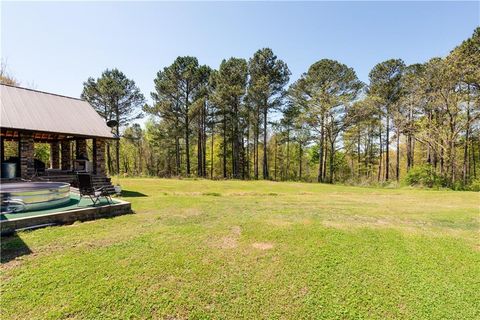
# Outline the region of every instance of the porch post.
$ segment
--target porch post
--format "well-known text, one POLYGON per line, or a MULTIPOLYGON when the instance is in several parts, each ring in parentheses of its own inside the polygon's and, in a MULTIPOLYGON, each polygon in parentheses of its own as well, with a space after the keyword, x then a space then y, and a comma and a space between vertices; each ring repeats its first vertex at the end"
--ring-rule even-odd
POLYGON ((19 135, 19 147, 20 169, 20 176, 25 179, 29 179, 35 174, 34 163, 34 145, 33 134, 25 132, 21 132, 19 135))
POLYGON ((0 162, 3 162, 5 160, 4 157, 5 150, 4 147, 4 138, 2 137, 0 137, 0 162))
POLYGON ((105 141, 104 139, 94 138, 93 141, 93 169, 95 174, 100 175, 105 175, 105 141))
POLYGON ((71 170, 71 142, 68 140, 62 140, 61 143, 61 169, 64 170, 71 170))
POLYGON ((76 148, 75 157, 78 159, 83 153, 83 155, 87 155, 87 150, 86 139, 82 138, 77 138, 76 141, 76 148))
POLYGON ((59 142, 57 141, 55 141, 50 143, 50 168, 54 169, 58 169, 60 168, 59 149, 59 142))

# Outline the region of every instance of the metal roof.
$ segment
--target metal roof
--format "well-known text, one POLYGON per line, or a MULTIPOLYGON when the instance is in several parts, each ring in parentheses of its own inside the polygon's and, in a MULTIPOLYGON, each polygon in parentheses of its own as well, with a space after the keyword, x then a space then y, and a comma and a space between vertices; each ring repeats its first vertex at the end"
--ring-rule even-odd
POLYGON ((30 89, 0 84, 0 127, 21 130, 25 130, 58 133, 70 135, 75 135, 108 138, 114 138, 110 128, 106 124, 104 120, 94 109, 89 103, 83 100, 30 89))

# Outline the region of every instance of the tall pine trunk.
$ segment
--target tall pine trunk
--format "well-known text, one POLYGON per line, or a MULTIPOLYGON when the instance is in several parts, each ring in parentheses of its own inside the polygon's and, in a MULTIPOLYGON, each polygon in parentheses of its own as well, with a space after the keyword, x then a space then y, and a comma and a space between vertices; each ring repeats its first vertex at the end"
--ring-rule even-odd
POLYGON ((397 146, 396 155, 396 180, 399 181, 400 173, 400 131, 398 127, 397 128, 397 137, 396 142, 397 146))
POLYGON ((390 119, 388 111, 388 107, 387 106, 386 125, 386 130, 385 147, 386 155, 385 174, 385 180, 388 181, 389 179, 390 159, 389 150, 389 146, 390 126, 390 119))
POLYGON ((274 180, 277 181, 277 142, 275 139, 274 159, 274 180))
POLYGON ((475 148, 474 142, 473 144, 472 142, 471 149, 472 160, 473 176, 475 180, 477 178, 476 165, 475 148))
POLYGON ((203 148, 202 144, 203 140, 202 135, 201 123, 199 123, 197 134, 197 175, 198 177, 202 177, 203 175, 203 165, 202 160, 203 162, 203 154, 202 156, 203 148))
POLYGON ((191 172, 190 167, 190 139, 189 141, 190 135, 190 131, 189 127, 190 123, 189 114, 189 86, 187 82, 186 94, 185 99, 185 145, 186 151, 185 149, 186 155, 186 172, 187 176, 189 176, 191 172))
POLYGON ((380 182, 382 178, 382 172, 383 156, 383 152, 382 133, 382 127, 380 124, 379 129, 379 160, 378 175, 378 179, 377 177, 378 182, 380 182))
POLYGON ((286 167, 286 179, 289 180, 290 178, 290 174, 289 170, 290 166, 290 147, 289 149, 290 141, 290 129, 288 129, 287 132, 287 143, 286 150, 287 154, 286 159, 287 162, 286 167))
POLYGON ((246 157, 244 166, 246 167, 246 178, 249 179, 250 179, 250 132, 249 115, 247 115, 246 130, 247 128, 246 144, 246 148, 245 157, 246 157))
POLYGON ((223 120, 223 178, 227 178, 227 162, 226 158, 227 152, 226 146, 227 148, 227 141, 226 132, 227 130, 226 125, 227 127, 226 120, 226 113, 224 109, 223 120))
POLYGON ((190 153, 189 134, 189 120, 188 111, 186 112, 185 123, 185 141, 186 165, 186 173, 188 177, 190 174, 190 153))
POLYGON ((324 149, 323 166, 322 181, 327 181, 327 161, 329 153, 329 150, 327 142, 327 135, 325 135, 324 138, 324 143, 323 141, 324 149))
POLYGON ((323 170, 324 142, 324 117, 322 113, 321 118, 321 129, 320 136, 319 155, 319 165, 317 181, 319 182, 323 182, 323 170))
POLYGON ((267 122, 268 108, 267 101, 265 101, 264 110, 264 124, 263 129, 264 127, 264 131, 263 144, 264 142, 263 149, 263 179, 268 180, 269 178, 268 162, 267 141, 267 122))
POLYGON ((408 133, 406 146, 407 150, 407 173, 411 168, 413 163, 412 150, 412 138, 410 134, 409 135, 408 133))
POLYGON ((207 176, 207 154, 206 156, 207 150, 207 110, 206 101, 204 104, 202 125, 203 149, 203 162, 202 175, 205 179, 207 176))
MULTIPOLYGON (((361 130, 358 130, 357 145, 357 179, 361 178, 360 177, 361 169, 361 130)), ((353 167, 352 165, 352 169, 353 171, 353 167)), ((352 161, 353 163, 353 158, 352 161)))
POLYGON ((334 182, 334 164, 335 146, 335 142, 333 136, 330 136, 330 155, 329 174, 329 183, 333 184, 334 182))
MULTIPOLYGON (((414 154, 413 138, 412 136, 411 129, 409 126, 407 136, 407 142, 406 146, 407 150, 407 172, 413 167, 414 163, 414 158, 413 160, 414 154)), ((408 119, 408 123, 410 127, 410 125, 413 119, 413 104, 410 104, 409 108, 408 119)))
POLYGON ((232 174, 233 178, 237 178, 237 169, 236 164, 237 166, 236 159, 236 155, 235 140, 234 125, 232 125, 231 132, 231 141, 230 139, 231 147, 231 164, 232 174))
POLYGON ((214 121, 212 121, 211 132, 211 145, 210 162, 210 179, 213 179, 214 159, 214 137, 215 133, 214 130, 215 128, 214 121))
POLYGON ((181 168, 180 149, 180 145, 179 138, 176 134, 175 141, 175 164, 176 166, 175 173, 177 176, 181 174, 181 168))
POLYGON ((465 135, 464 149, 463 170, 463 181, 464 185, 466 185, 469 179, 469 153, 468 146, 469 142, 470 124, 470 85, 468 85, 467 100, 467 125, 465 135))
POLYGON ((233 113, 234 111, 232 122, 233 120, 232 149, 232 161, 234 170, 233 171, 234 178, 239 179, 241 178, 241 174, 240 153, 240 147, 239 124, 238 105, 236 101, 233 107, 233 113))
POLYGON ((299 179, 301 182, 302 178, 302 166, 303 150, 302 145, 303 144, 299 143, 299 179))
MULTIPOLYGON (((241 172, 241 176, 242 180, 245 180, 246 176, 245 153, 245 146, 244 135, 242 132, 241 137, 241 142, 240 147, 241 151, 240 160, 241 172)), ((243 132, 243 129, 242 130, 243 132)))
POLYGON ((254 150, 254 171, 255 179, 258 180, 259 176, 259 141, 260 121, 260 110, 258 106, 256 109, 256 122, 255 127, 256 125, 254 136, 255 134, 254 145, 255 143, 254 150))

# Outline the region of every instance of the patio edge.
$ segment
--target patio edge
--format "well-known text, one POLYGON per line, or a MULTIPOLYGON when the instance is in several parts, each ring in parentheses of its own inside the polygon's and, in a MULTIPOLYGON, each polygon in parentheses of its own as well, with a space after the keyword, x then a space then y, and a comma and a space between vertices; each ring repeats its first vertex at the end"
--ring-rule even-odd
POLYGON ((31 228, 36 226, 49 225, 62 225, 71 224, 77 221, 86 221, 123 215, 133 213, 131 209, 131 203, 119 199, 115 199, 117 203, 110 205, 95 207, 81 208, 74 210, 55 212, 36 216, 5 220, 0 221, 0 235, 4 236, 12 234, 17 230, 27 228, 31 228))

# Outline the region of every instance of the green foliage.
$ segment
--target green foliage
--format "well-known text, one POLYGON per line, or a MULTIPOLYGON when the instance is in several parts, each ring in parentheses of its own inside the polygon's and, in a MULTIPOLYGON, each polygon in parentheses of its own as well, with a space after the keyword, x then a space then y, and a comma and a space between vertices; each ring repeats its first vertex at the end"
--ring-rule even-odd
MULTIPOLYGON (((329 161, 329 176, 328 181, 333 182, 336 168, 335 162, 336 143, 340 133, 346 129, 350 124, 350 119, 347 112, 350 108, 353 102, 364 85, 358 79, 354 70, 345 65, 333 60, 327 59, 322 59, 311 65, 307 73, 291 86, 290 91, 290 98, 293 104, 299 106, 302 120, 309 126, 311 131, 319 133, 319 153, 318 157, 323 159, 329 145, 331 154, 329 161)), ((318 181, 323 181, 323 173, 328 170, 320 163, 318 181)))
MULTIPOLYGON (((158 72, 157 76, 154 80, 155 90, 151 95, 153 101, 153 105, 144 105, 143 110, 161 121, 164 129, 168 131, 168 135, 172 140, 175 155, 174 172, 178 175, 182 171, 180 157, 181 159, 180 140, 184 138, 185 148, 185 172, 187 176, 191 174, 191 162, 190 158, 191 154, 192 127, 195 120, 199 120, 199 127, 205 128, 205 119, 206 115, 205 104, 205 100, 210 90, 209 86, 210 76, 212 71, 207 65, 200 66, 196 57, 185 56, 183 57, 177 57, 171 65, 158 72)), ((167 170, 171 173, 172 170, 167 170)))
POLYGON ((14 141, 4 141, 4 149, 5 155, 4 153, 5 159, 8 159, 10 157, 14 157, 18 156, 18 143, 14 141))
POLYGON ((105 120, 117 120, 120 126, 127 125, 132 121, 143 117, 140 109, 145 102, 145 98, 133 80, 127 78, 125 74, 117 69, 106 69, 99 78, 95 79, 91 76, 85 83, 81 97, 90 103, 105 120))
MULTIPOLYGON (((247 60, 238 58, 231 58, 227 60, 223 60, 218 71, 214 75, 215 89, 212 98, 213 102, 218 109, 218 121, 221 122, 221 128, 223 143, 222 157, 225 163, 228 156, 227 150, 231 149, 232 175, 235 178, 241 178, 243 170, 241 160, 242 149, 240 145, 244 130, 245 124, 249 121, 248 116, 249 116, 247 108, 243 100, 246 93, 248 71, 247 60), (227 145, 232 146, 229 149, 227 145)), ((227 170, 224 166, 223 172, 225 178, 227 175, 227 170)))
POLYGON ((46 143, 36 143, 34 147, 34 158, 39 160, 46 164, 47 169, 51 163, 49 163, 50 159, 50 145, 46 143))
MULTIPOLYGON (((87 100, 106 121, 112 120, 116 120, 115 133, 120 138, 120 127, 128 125, 130 122, 143 117, 141 108, 145 102, 145 98, 133 80, 127 78, 125 74, 116 68, 105 70, 99 78, 95 79, 91 76, 83 85, 83 91, 81 95, 82 99, 87 100)), ((109 145, 107 145, 107 160, 108 170, 110 174, 120 174, 120 140, 116 140, 115 144, 116 150, 115 162, 116 164, 115 169, 111 167, 111 156, 109 150, 109 145)))
POLYGON ((445 181, 442 177, 438 175, 434 167, 428 164, 426 165, 422 165, 414 167, 408 172, 404 179, 405 183, 410 186, 419 186, 431 188, 436 187, 434 188, 445 187, 445 181))
POLYGON ((403 72, 405 65, 401 59, 391 59, 380 63, 375 66, 374 67, 369 74, 370 83, 369 90, 370 93, 383 99, 388 107, 394 102, 400 98, 401 92, 401 81, 403 72))
POLYGON ((475 191, 477 192, 480 191, 480 177, 478 178, 473 180, 468 187, 468 190, 475 191))
POLYGON ((313 165, 317 164, 319 160, 319 150, 320 148, 318 144, 315 144, 308 148, 307 154, 308 153, 310 161, 310 164, 313 165))
POLYGON ((269 179, 268 142, 268 114, 273 109, 277 109, 281 106, 284 96, 284 86, 288 83, 291 73, 286 63, 278 58, 270 48, 264 48, 255 52, 253 57, 249 60, 248 69, 250 75, 248 92, 249 96, 249 100, 253 105, 256 111, 255 117, 257 136, 255 139, 258 139, 259 129, 263 126, 263 165, 262 169, 264 179, 269 179), (261 126, 261 117, 264 125, 261 126))
POLYGON ((260 106, 266 112, 271 108, 278 107, 281 102, 282 94, 285 86, 288 82, 291 73, 286 63, 278 58, 277 57, 270 48, 264 48, 257 51, 249 61, 248 65, 248 69, 250 77, 249 82, 249 92, 252 101, 260 106))
MULTIPOLYGON (((222 61, 217 71, 200 64, 196 57, 177 57, 173 63, 159 71, 154 81, 155 88, 151 95, 153 103, 142 108, 153 118, 138 132, 139 140, 131 139, 131 127, 125 127, 125 136, 122 140, 122 170, 134 175, 199 177, 249 179, 258 179, 263 172, 263 179, 341 182, 395 186, 402 180, 409 180, 413 184, 437 185, 464 190, 480 170, 478 135, 480 115, 480 27, 447 56, 407 66, 401 59, 389 59, 374 66, 369 74, 370 83, 367 87, 358 79, 354 69, 338 61, 324 58, 314 63, 285 92, 285 86, 290 79, 290 72, 286 63, 278 58, 269 47, 260 49, 248 60, 233 57, 222 61), (430 163, 442 173, 442 179, 420 169, 424 163, 430 163), (405 178, 406 172, 415 166, 414 170, 405 178)), ((102 90, 116 98, 119 86, 114 83, 120 78, 118 70, 107 70, 103 81, 91 79, 85 83, 84 95, 106 119, 111 106, 109 98, 100 94, 102 90)))

